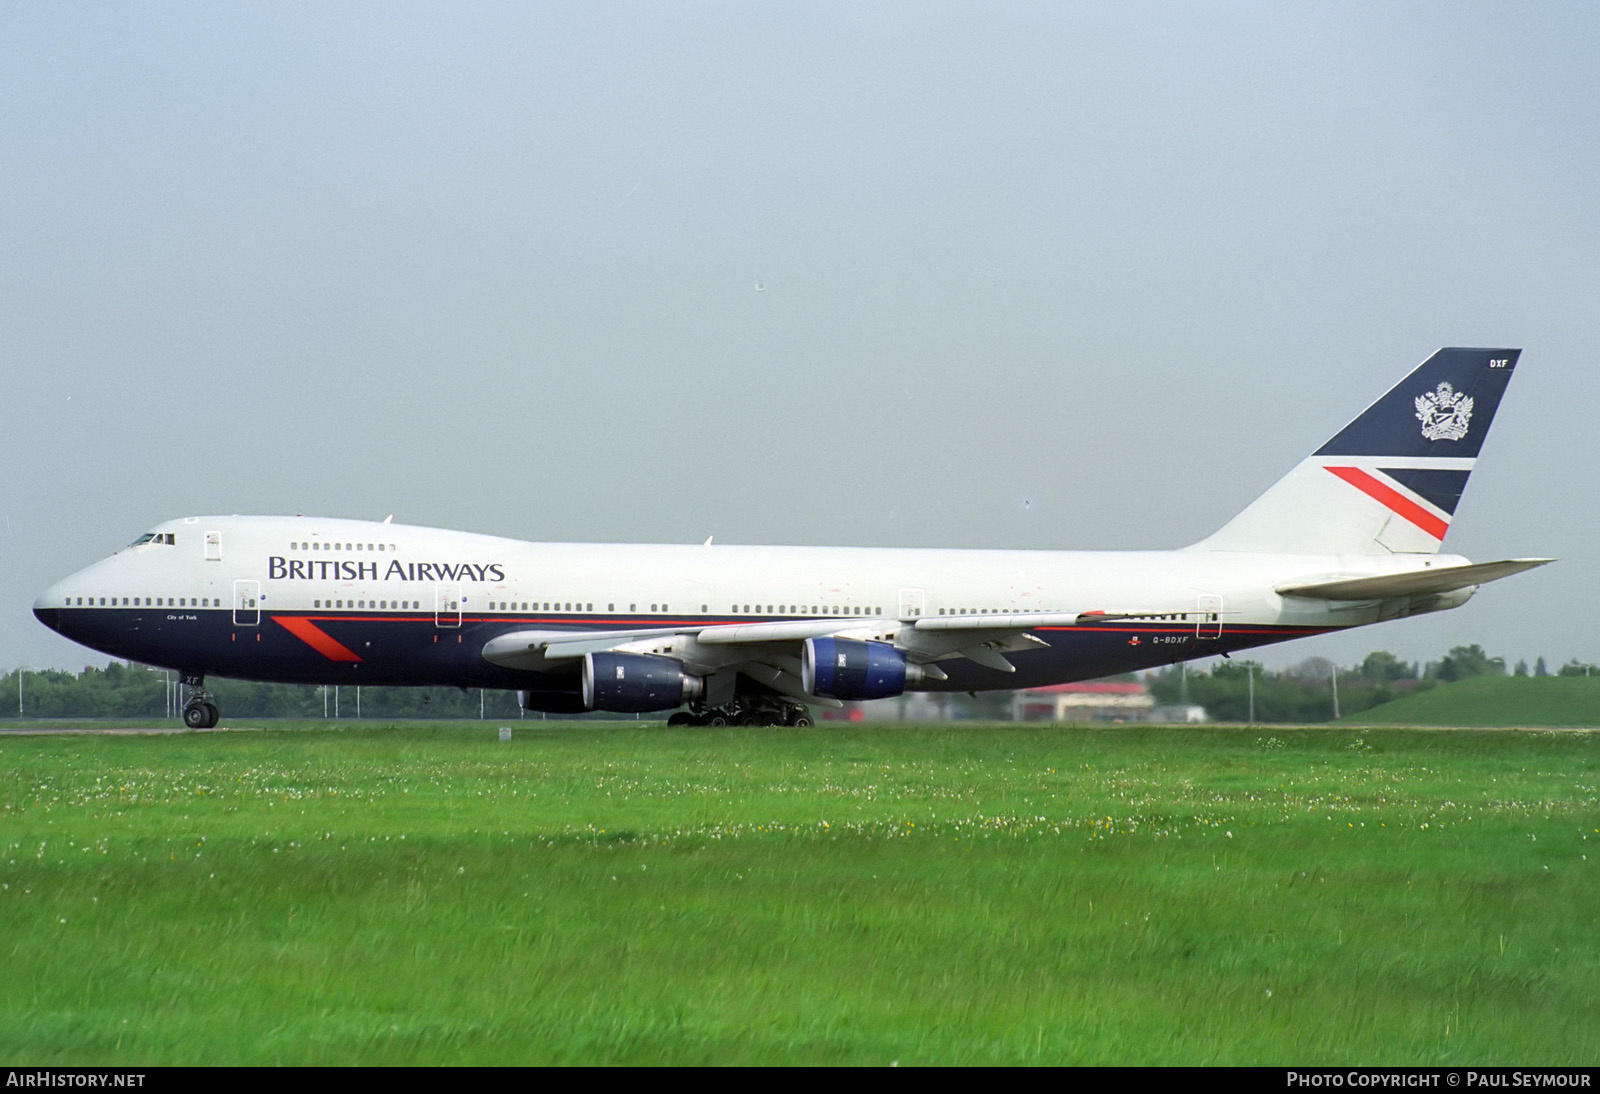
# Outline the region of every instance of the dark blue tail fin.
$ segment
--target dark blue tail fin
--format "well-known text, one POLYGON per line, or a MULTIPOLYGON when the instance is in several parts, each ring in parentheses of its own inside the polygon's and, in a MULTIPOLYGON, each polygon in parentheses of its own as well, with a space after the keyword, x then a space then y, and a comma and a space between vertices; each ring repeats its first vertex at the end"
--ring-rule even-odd
POLYGON ((1518 359, 1521 350, 1448 348, 1438 351, 1213 536, 1195 545, 1196 549, 1284 553, 1437 553, 1518 359))

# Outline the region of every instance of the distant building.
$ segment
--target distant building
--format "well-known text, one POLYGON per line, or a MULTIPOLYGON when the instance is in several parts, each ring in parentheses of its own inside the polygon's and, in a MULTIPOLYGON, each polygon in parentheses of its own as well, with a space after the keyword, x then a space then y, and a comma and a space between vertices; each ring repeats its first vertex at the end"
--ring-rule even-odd
POLYGON ((1017 721, 1082 722, 1135 722, 1150 721, 1156 702, 1143 683, 1092 681, 1063 684, 1017 691, 1013 697, 1013 719, 1017 721))

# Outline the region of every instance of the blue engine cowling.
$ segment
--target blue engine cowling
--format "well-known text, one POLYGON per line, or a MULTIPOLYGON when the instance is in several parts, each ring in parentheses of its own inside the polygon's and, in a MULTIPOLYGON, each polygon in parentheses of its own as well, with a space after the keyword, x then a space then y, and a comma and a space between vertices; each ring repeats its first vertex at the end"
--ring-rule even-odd
POLYGON ((651 712, 672 709, 701 696, 705 685, 702 679, 684 672, 681 663, 671 658, 653 655, 605 651, 585 654, 582 678, 582 698, 586 709, 625 713, 651 712))
POLYGON ((898 696, 906 690, 908 667, 904 653, 887 643, 831 637, 818 637, 805 640, 802 661, 802 683, 806 691, 816 696, 844 700, 867 700, 898 696))

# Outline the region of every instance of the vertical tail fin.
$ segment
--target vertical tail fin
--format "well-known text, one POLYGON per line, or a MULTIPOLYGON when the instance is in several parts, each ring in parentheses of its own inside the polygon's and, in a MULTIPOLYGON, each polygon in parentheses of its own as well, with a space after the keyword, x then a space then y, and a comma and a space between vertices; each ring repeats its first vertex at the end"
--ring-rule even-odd
POLYGON ((1331 554, 1437 553, 1521 351, 1516 349, 1445 348, 1438 351, 1215 534, 1191 547, 1197 550, 1331 554))

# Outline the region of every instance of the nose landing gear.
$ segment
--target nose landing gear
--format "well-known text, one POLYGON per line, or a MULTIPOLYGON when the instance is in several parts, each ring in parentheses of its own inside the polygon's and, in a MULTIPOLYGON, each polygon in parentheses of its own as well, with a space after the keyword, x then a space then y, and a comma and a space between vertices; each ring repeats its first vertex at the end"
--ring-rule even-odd
POLYGON ((218 708, 212 700, 212 696, 204 688, 204 677, 202 673, 181 673, 181 682, 185 690, 185 701, 182 712, 183 723, 190 729, 206 729, 216 727, 220 717, 218 708))

